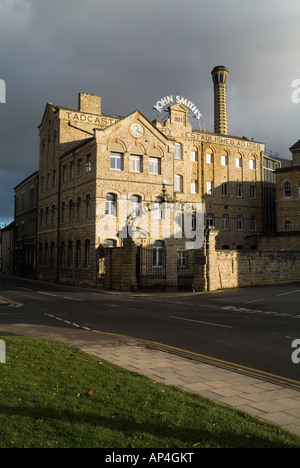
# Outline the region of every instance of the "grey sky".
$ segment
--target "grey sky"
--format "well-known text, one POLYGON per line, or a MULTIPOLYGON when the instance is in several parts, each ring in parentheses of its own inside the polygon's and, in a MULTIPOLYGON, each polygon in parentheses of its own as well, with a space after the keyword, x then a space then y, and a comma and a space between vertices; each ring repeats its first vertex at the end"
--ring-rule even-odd
POLYGON ((292 81, 300 78, 300 4, 298 0, 161 0, 0 0, 0 78, 6 81, 6 104, 0 104, 0 225, 13 219, 14 187, 38 168, 38 153, 39 149, 38 128, 47 102, 68 107, 77 107, 77 98, 79 91, 102 95, 102 112, 124 116, 137 109, 150 119, 153 105, 163 96, 177 93, 191 100, 201 111, 207 132, 213 130, 213 90, 211 72, 215 65, 225 65, 229 70, 228 93, 228 129, 230 135, 245 136, 265 143, 267 148, 277 152, 283 157, 290 157, 289 147, 300 139, 300 105, 292 102, 292 81))

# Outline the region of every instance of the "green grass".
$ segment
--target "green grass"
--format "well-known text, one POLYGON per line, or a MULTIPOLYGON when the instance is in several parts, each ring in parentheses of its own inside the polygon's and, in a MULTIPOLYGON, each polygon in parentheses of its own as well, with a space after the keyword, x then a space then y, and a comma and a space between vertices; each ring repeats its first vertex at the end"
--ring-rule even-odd
POLYGON ((217 404, 200 396, 158 383, 146 377, 128 371, 86 354, 75 348, 61 343, 22 337, 4 337, 7 353, 6 364, 0 364, 0 448, 133 448, 164 448, 273 447, 300 447, 300 438, 276 426, 263 422, 244 413, 217 404))

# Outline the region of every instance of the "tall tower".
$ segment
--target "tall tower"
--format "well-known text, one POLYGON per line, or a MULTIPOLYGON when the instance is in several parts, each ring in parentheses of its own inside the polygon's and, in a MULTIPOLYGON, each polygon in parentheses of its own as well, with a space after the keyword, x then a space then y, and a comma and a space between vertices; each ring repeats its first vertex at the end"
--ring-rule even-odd
POLYGON ((214 132, 221 134, 228 134, 227 113, 227 86, 228 70, 223 66, 218 66, 213 69, 212 74, 213 81, 214 85, 214 132))

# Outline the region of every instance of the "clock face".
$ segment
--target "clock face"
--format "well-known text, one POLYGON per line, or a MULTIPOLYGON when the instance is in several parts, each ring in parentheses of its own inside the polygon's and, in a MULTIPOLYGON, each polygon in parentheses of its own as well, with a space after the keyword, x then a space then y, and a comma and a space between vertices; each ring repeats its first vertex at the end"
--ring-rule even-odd
POLYGON ((137 123, 135 123, 131 125, 130 129, 133 136, 138 137, 142 136, 143 134, 143 129, 141 125, 137 123))

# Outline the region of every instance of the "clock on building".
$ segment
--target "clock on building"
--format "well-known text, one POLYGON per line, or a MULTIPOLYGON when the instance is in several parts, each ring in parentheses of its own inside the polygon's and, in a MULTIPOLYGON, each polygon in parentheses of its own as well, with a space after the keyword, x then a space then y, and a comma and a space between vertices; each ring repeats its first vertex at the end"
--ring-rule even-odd
POLYGON ((135 123, 131 125, 130 130, 133 136, 137 138, 137 137, 141 137, 143 134, 143 128, 139 123, 135 123))

